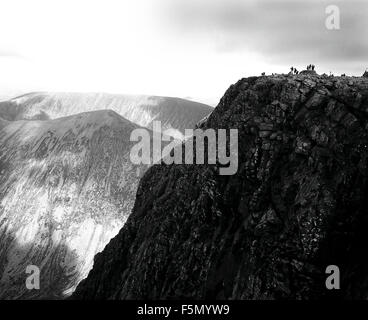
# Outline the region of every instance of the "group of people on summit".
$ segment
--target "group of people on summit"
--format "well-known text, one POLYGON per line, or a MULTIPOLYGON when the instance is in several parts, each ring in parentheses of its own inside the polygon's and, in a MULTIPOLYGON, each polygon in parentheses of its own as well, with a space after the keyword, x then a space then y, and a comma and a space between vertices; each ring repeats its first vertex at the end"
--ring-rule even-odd
MULTIPOLYGON (((292 74, 298 75, 299 73, 299 71, 294 67, 292 67, 290 68, 291 72, 290 71, 289 75, 292 74)), ((315 65, 311 64, 307 66, 306 71, 313 71, 314 73, 315 69, 315 65)), ((363 75, 363 77, 367 77, 368 79, 368 70, 367 68, 363 75)), ((264 72, 262 72, 262 76, 264 76, 267 74, 264 72)), ((346 77, 346 74, 342 74, 341 77, 346 77)), ((335 75, 333 75, 330 71, 330 77, 335 75)), ((328 75, 324 73, 323 76, 327 76, 328 75)), ((302 75, 305 72, 305 71, 302 71, 302 75)), ((274 75, 274 74, 275 73, 271 74, 274 75)))
MULTIPOLYGON (((315 65, 311 64, 307 66, 307 70, 310 71, 314 71, 315 69, 315 65)), ((297 74, 295 75, 299 74, 299 72, 296 68, 292 67, 290 68, 291 70, 291 74, 297 74)))

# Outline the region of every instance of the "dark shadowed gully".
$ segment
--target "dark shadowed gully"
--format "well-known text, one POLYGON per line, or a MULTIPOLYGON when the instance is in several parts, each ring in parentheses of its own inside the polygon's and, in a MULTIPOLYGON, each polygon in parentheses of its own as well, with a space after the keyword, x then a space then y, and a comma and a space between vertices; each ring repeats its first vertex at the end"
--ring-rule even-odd
POLYGON ((94 266, 86 279, 79 284, 73 299, 180 299, 184 298, 249 299, 309 299, 334 297, 341 298, 368 298, 368 264, 365 259, 368 237, 367 157, 368 153, 368 78, 360 78, 319 76, 311 71, 297 75, 282 75, 254 77, 241 80, 229 88, 217 107, 207 120, 201 124, 201 128, 235 128, 239 130, 239 169, 233 176, 219 176, 217 165, 155 165, 145 175, 140 184, 132 214, 120 232, 95 259, 94 266), (331 292, 325 288, 326 267, 332 264, 339 266, 341 273, 341 290, 331 292))

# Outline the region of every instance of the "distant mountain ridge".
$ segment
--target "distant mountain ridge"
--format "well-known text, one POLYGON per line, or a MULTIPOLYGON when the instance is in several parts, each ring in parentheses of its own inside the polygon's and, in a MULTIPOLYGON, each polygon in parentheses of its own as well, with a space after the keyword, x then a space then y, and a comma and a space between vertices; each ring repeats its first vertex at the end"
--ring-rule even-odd
POLYGON ((152 121, 161 121, 163 129, 167 134, 182 139, 185 129, 192 129, 198 121, 212 112, 213 108, 207 105, 179 98, 141 95, 123 95, 100 93, 60 93, 36 92, 22 95, 7 101, 0 102, 0 117, 6 120, 43 120, 54 119, 84 112, 110 109, 132 122, 144 127, 152 128, 152 121))

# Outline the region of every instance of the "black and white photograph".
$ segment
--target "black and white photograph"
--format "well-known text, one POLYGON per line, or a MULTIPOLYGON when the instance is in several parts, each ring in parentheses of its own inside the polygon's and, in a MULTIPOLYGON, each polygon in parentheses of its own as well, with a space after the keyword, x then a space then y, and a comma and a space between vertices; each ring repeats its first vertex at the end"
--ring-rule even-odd
POLYGON ((126 301, 138 319, 197 318, 211 316, 222 319, 235 319, 234 310, 251 301, 350 301, 368 300, 368 0, 0 0, 0 300, 57 300, 65 306, 91 300, 119 300, 123 311, 126 301))

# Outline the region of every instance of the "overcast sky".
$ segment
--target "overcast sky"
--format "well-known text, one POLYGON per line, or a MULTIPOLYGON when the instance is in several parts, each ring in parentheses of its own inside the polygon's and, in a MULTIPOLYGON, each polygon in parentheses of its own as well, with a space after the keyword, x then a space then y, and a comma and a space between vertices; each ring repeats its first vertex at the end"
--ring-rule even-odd
POLYGON ((0 0, 0 96, 29 91, 68 91, 149 94, 182 97, 215 104, 229 86, 240 78, 262 73, 287 72, 292 65, 300 69, 310 63, 316 64, 319 73, 328 72, 361 75, 368 66, 368 0, 338 0, 151 0, 0 0), (339 6, 341 15, 341 30, 329 30, 325 27, 326 7, 331 4, 339 6))

